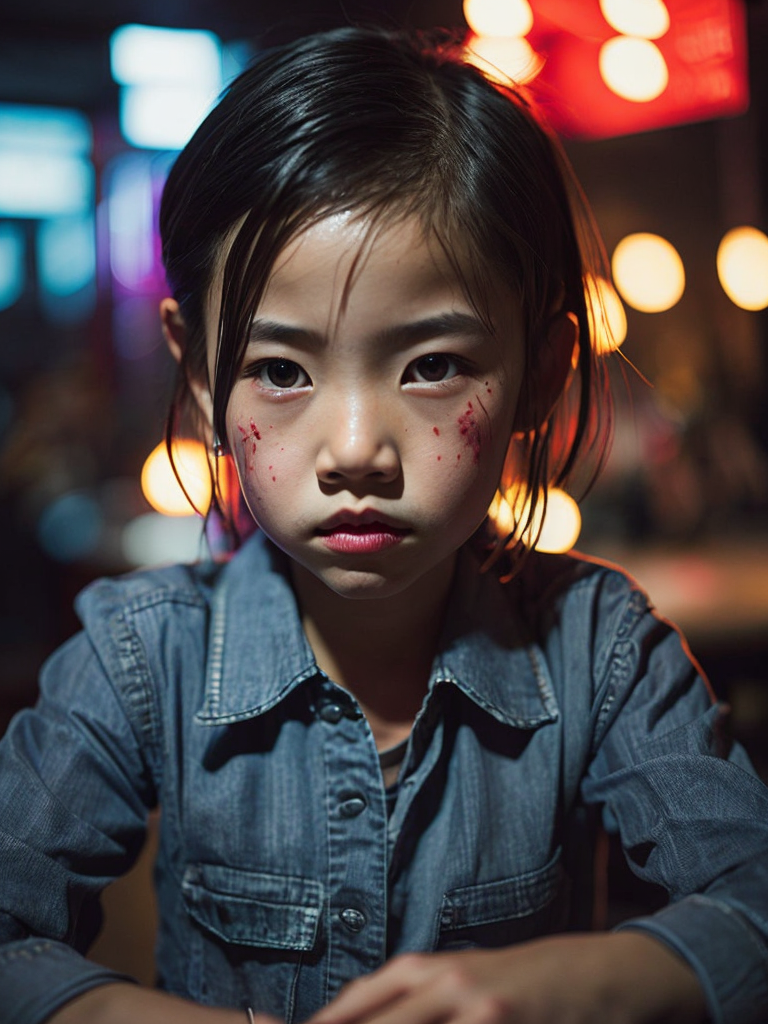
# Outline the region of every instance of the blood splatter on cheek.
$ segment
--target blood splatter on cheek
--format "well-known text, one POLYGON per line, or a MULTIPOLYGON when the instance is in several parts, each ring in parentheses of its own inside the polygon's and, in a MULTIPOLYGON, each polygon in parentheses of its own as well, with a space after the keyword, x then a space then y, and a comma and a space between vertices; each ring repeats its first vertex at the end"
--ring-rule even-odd
POLYGON ((254 464, 248 455, 255 455, 257 448, 257 442, 261 440, 261 434, 252 418, 249 420, 249 428, 244 427, 242 424, 238 424, 237 428, 241 436, 241 441, 245 458, 246 468, 249 472, 253 472, 254 464))
MULTIPOLYGON (((459 416, 457 421, 460 435, 464 442, 465 446, 471 450, 475 464, 479 461, 481 442, 481 433, 475 410, 472 402, 468 400, 466 410, 459 416)), ((457 461, 460 461, 460 452, 457 456, 457 461)))
POLYGON ((247 446, 249 441, 252 443, 252 450, 255 454, 256 448, 256 442, 261 440, 261 435, 253 419, 250 419, 249 425, 250 429, 246 429, 242 424, 238 424, 238 429, 241 435, 241 439, 244 446, 247 446))

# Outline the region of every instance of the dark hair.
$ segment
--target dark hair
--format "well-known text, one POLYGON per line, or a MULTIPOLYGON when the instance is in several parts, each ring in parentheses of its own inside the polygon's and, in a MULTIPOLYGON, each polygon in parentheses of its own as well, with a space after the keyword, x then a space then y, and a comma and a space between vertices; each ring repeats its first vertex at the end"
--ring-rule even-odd
MULTIPOLYGON (((205 309, 214 276, 224 263, 216 374, 212 384, 215 432, 224 440, 226 406, 244 354, 248 328, 278 255, 294 235, 329 213, 352 209, 362 214, 417 215, 440 242, 476 306, 483 306, 484 283, 492 276, 507 281, 522 297, 527 366, 533 365, 554 314, 569 310, 578 320, 580 332, 575 379, 551 415, 541 425, 512 441, 503 482, 520 481, 534 503, 543 487, 569 479, 586 452, 604 454, 600 394, 606 376, 592 346, 584 282, 587 271, 577 224, 585 226, 591 260, 602 251, 587 221, 575 182, 557 142, 545 128, 522 90, 493 83, 464 59, 459 39, 442 29, 424 33, 346 28, 308 37, 266 53, 236 79, 176 160, 165 185, 160 214, 163 255, 169 283, 186 324, 188 337, 168 424, 168 440, 192 405, 188 379, 206 379, 205 309)), ((522 399, 535 407, 535 395, 523 394, 522 399)))

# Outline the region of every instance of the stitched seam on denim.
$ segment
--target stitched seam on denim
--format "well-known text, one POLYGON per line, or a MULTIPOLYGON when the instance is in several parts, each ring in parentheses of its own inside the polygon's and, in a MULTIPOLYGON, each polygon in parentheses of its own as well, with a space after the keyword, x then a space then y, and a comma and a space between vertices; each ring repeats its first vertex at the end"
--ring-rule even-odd
MULTIPOLYGON (((442 666, 437 669, 440 676, 439 682, 451 684, 468 697, 481 709, 499 718, 502 723, 511 727, 524 729, 537 727, 552 722, 558 718, 559 712, 556 701, 553 696, 554 710, 547 708, 543 714, 523 718, 515 716, 511 716, 508 710, 499 706, 485 696, 478 693, 476 689, 463 682, 459 681, 451 671, 442 666)), ((546 696, 541 693, 541 686, 539 685, 540 694, 544 700, 546 696)), ((537 685, 539 680, 537 675, 537 685)))
POLYGON ((130 614, 127 610, 111 619, 115 627, 113 633, 122 675, 127 685, 115 687, 129 711, 128 718, 132 726, 147 743, 141 747, 151 762, 153 776, 158 792, 162 783, 163 745, 162 722, 157 700, 157 688, 154 684, 145 647, 136 623, 127 619, 130 614))
POLYGON ((193 592, 181 593, 167 587, 161 587, 137 596, 120 604, 126 612, 140 612, 166 603, 171 604, 178 604, 196 607, 205 607, 207 602, 202 596, 193 592))
POLYGON ((611 653, 607 660, 604 676, 605 682, 596 686, 596 693, 603 689, 605 694, 598 710, 593 733, 592 751, 594 755, 603 737, 603 733, 612 708, 622 689, 631 675, 632 655, 638 656, 637 643, 630 635, 632 630, 642 618, 648 609, 646 598, 642 591, 634 587, 629 593, 624 611, 614 634, 615 638, 611 653))
POLYGON ((554 719, 559 718, 559 708, 554 690, 538 656, 537 650, 528 645, 526 649, 526 654, 532 667, 542 701, 548 714, 554 719))
POLYGON ((722 912, 738 925, 740 931, 744 933, 750 942, 760 954, 760 959, 766 968, 766 977, 768 982, 768 959, 766 959, 766 946, 755 932, 754 927, 739 910, 716 898, 703 894, 693 894, 686 898, 695 904, 704 904, 722 912))
MULTIPOLYGON (((330 811, 332 796, 331 789, 332 785, 328 749, 323 728, 319 730, 321 737, 321 751, 324 774, 325 795, 324 814, 326 854, 325 877, 327 881, 331 878, 332 868, 331 816, 330 811)), ((330 997, 330 983, 332 958, 331 953, 335 938, 332 928, 331 899, 330 886, 327 886, 327 893, 324 901, 323 912, 324 936, 326 945, 323 957, 324 970, 323 991, 323 1003, 327 1002, 330 997)), ((322 692, 318 686, 316 693, 322 692)))
POLYGON ((36 942, 32 944, 28 944, 28 940, 21 940, 25 944, 17 948, 10 948, 0 949, 0 961, 4 961, 8 962, 19 959, 33 960, 37 955, 51 951, 57 951, 58 947, 53 943, 49 941, 36 942))
POLYGON ((210 631, 205 703, 203 713, 213 715, 217 713, 220 702, 224 654, 224 642, 226 622, 226 599, 223 586, 215 592, 212 601, 212 621, 210 631))

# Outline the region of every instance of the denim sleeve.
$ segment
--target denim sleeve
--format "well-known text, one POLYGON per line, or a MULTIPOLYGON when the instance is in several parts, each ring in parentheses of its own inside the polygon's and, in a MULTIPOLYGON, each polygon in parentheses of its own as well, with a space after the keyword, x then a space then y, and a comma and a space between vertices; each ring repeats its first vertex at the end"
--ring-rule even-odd
POLYGON ((620 927, 643 930, 669 945, 694 968, 705 991, 712 1020, 718 1024, 763 1024, 768 1017, 768 790, 756 776, 742 748, 728 741, 722 708, 717 706, 678 633, 648 608, 644 595, 625 581, 615 581, 598 590, 591 617, 595 626, 592 663, 595 686, 592 760, 581 790, 587 802, 602 805, 607 827, 618 830, 630 867, 641 878, 666 888, 670 903, 658 913, 623 923, 620 927))
POLYGON ((49 661, 42 672, 39 704, 16 715, 0 745, 0 1023, 5 1024, 38 1024, 66 1002, 93 987, 118 979, 119 975, 84 959, 101 923, 99 896, 103 887, 130 867, 142 846, 148 809, 156 802, 153 775, 142 752, 140 713, 142 698, 128 672, 115 670, 125 652, 98 653, 85 633, 68 642, 49 661), (114 662, 108 672, 104 660, 114 662))

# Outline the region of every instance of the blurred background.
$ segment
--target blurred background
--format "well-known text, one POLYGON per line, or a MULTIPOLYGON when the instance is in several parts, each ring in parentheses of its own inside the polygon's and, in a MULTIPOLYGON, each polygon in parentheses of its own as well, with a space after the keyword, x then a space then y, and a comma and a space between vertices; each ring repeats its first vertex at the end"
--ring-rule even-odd
MULTIPOLYGON (((577 549, 617 561, 636 575, 661 611, 681 624, 717 693, 734 707, 734 731, 768 775, 768 261, 765 184, 768 159, 768 0, 280 0, 6 0, 0 13, 0 732, 14 711, 35 700, 37 669, 47 654, 77 628, 71 601, 93 577, 200 554, 201 522, 174 490, 160 446, 173 369, 159 330, 156 305, 165 292, 154 218, 167 169, 225 83, 262 50, 315 30, 351 23, 457 27, 465 36, 469 54, 490 73, 526 81, 563 139, 604 237, 614 280, 589 282, 602 299, 610 328, 599 331, 616 379, 616 438, 605 474, 581 506, 554 494, 543 536, 550 549, 577 549)), ((205 504, 205 474, 194 446, 180 455, 188 485, 205 504)))

